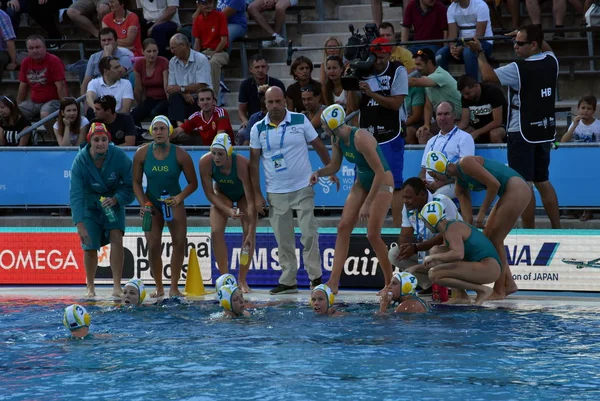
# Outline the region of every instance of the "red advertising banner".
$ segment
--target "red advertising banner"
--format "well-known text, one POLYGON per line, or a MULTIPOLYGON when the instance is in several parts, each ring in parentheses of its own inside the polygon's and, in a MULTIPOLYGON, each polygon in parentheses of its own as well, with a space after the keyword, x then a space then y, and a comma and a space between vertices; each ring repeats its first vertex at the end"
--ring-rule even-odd
MULTIPOLYGON (((81 248, 79 237, 77 233, 0 233, 0 284, 85 284, 85 270, 83 264, 83 252, 81 248)), ((99 263, 104 249, 98 254, 99 264, 109 264, 108 260, 104 263, 99 263)))

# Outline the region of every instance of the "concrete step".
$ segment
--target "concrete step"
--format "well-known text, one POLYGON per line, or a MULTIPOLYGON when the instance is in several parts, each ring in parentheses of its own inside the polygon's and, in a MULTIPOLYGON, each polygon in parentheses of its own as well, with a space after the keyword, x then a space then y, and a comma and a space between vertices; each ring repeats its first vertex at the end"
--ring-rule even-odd
MULTIPOLYGON (((354 20, 359 16, 363 19, 372 17, 371 4, 359 4, 357 5, 342 5, 338 7, 338 20, 354 20)), ((388 3, 383 3, 383 16, 385 21, 402 21, 402 7, 390 7, 388 3)))
MULTIPOLYGON (((301 36, 300 46, 304 47, 323 47, 326 40, 332 35, 327 33, 319 33, 317 34, 305 34, 301 36)), ((347 43, 348 39, 351 35, 348 31, 344 33, 337 33, 335 36, 345 44, 347 43)))
MULTIPOLYGON (((242 78, 230 78, 225 80, 226 83, 231 92, 239 92, 239 89, 241 84, 244 79, 242 78)), ((283 77, 278 77, 283 83, 284 84, 286 88, 295 82, 289 75, 287 75, 282 78, 283 77)), ((314 77, 315 76, 317 75, 313 73, 314 77)))
MULTIPOLYGON (((352 23, 355 28, 363 28, 366 23, 373 22, 369 19, 367 20, 340 20, 318 21, 303 21, 299 33, 297 23, 294 21, 290 21, 286 22, 286 27, 288 35, 291 39, 296 35, 316 33, 326 33, 330 36, 335 36, 339 33, 345 33, 349 32, 348 24, 352 23)), ((264 35, 264 30, 252 20, 248 22, 248 37, 254 37, 264 35)), ((398 21, 398 27, 395 29, 400 29, 400 22, 398 21)))

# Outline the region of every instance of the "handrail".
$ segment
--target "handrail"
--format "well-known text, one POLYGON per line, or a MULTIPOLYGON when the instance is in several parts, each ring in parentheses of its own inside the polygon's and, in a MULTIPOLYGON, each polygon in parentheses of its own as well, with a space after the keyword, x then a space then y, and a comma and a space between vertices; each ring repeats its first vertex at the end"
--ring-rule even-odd
MULTIPOLYGON (((46 117, 34 123, 29 127, 20 132, 17 136, 17 140, 21 139, 24 136, 32 132, 40 126, 53 119, 56 118, 60 110, 56 110, 56 111, 52 113, 46 117)), ((77 104, 83 102, 86 96, 87 95, 83 95, 76 99, 77 104)))

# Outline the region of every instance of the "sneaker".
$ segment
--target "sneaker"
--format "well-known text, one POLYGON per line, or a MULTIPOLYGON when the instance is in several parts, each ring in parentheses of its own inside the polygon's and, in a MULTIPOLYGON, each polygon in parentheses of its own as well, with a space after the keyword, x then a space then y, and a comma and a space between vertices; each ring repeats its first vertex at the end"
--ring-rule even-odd
POLYGON ((229 93, 231 92, 229 88, 228 88, 223 80, 220 80, 220 88, 222 92, 226 92, 229 93))
POLYGON ((311 280, 310 289, 312 290, 319 285, 322 284, 322 277, 319 277, 314 280, 311 280))
POLYGON ((280 47, 285 46, 285 39, 281 36, 279 34, 275 34, 274 37, 273 41, 272 41, 275 46, 280 47))
POLYGON ((267 40, 269 41, 262 41, 262 47, 264 48, 268 48, 272 46, 273 45, 273 41, 271 40, 267 40))
POLYGON ((297 285, 289 286, 284 285, 280 283, 277 287, 269 291, 270 294, 273 295, 289 294, 298 293, 297 285))

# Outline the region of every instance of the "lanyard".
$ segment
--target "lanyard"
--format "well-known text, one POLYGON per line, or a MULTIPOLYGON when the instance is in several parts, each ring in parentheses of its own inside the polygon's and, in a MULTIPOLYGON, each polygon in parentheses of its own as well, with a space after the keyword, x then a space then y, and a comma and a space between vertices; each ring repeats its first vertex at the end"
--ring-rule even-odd
MULTIPOLYGON (((447 156, 445 152, 445 149, 448 144, 458 129, 458 128, 456 125, 453 130, 448 134, 448 138, 446 142, 443 146, 440 152, 447 156)), ((432 151, 435 150, 434 147, 436 143, 439 136, 436 136, 431 148, 432 151)))
MULTIPOLYGON (((287 123, 283 123, 282 132, 280 140, 280 152, 282 153, 283 146, 285 133, 286 133, 287 123)), ((271 148, 269 140, 269 130, 270 132, 269 126, 267 126, 266 137, 266 141, 267 149, 270 153, 271 152, 271 148)), ((278 127, 274 127, 276 132, 278 127)))

